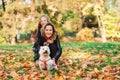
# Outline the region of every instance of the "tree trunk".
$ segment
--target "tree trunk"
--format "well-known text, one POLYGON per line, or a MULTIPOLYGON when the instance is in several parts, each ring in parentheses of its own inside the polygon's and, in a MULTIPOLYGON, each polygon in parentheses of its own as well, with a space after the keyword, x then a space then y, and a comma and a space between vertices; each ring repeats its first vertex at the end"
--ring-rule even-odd
POLYGON ((104 7, 103 9, 104 3, 104 1, 102 0, 95 0, 95 2, 94 6, 96 9, 96 14, 98 22, 99 31, 102 39, 102 42, 106 42, 106 37, 105 26, 103 24, 102 16, 105 16, 103 15, 104 7))
POLYGON ((120 14, 120 0, 118 0, 117 5, 118 11, 119 16, 120 14))
POLYGON ((5 8, 5 4, 4 0, 2 0, 2 6, 4 13, 6 9, 5 8))
POLYGON ((79 24, 80 22, 79 29, 77 30, 81 30, 83 27, 83 23, 84 21, 82 13, 81 12, 79 16, 80 16, 79 24))
POLYGON ((34 15, 35 9, 35 5, 34 7, 35 0, 31 0, 31 15, 34 15))
POLYGON ((101 34, 102 42, 106 42, 106 36, 105 27, 103 25, 103 21, 102 23, 101 16, 99 15, 97 15, 98 24, 100 33, 101 34))

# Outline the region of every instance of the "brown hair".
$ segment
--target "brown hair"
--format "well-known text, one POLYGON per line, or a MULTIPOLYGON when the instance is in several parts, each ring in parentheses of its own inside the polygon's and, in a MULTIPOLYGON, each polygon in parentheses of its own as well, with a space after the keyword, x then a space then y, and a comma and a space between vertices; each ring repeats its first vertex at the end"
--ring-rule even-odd
POLYGON ((39 19, 38 28, 39 30, 41 26, 42 28, 41 22, 41 18, 44 17, 46 18, 47 22, 50 22, 50 20, 48 16, 44 14, 42 14, 39 19))
POLYGON ((44 14, 42 14, 39 19, 38 27, 35 35, 35 39, 37 39, 38 33, 42 27, 41 22, 41 18, 44 17, 45 17, 48 23, 51 22, 48 16, 44 14))
POLYGON ((48 39, 45 34, 45 30, 46 26, 52 26, 53 32, 53 33, 51 37, 49 39, 54 41, 56 38, 56 31, 54 25, 51 23, 47 23, 46 25, 42 27, 41 31, 41 35, 47 39, 48 39))

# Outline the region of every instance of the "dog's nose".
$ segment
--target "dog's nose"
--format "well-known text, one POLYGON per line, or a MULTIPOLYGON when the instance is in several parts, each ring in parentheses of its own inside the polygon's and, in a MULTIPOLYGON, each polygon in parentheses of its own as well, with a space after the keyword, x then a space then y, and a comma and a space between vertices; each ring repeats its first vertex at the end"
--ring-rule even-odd
POLYGON ((45 50, 45 53, 47 53, 47 50, 45 50))

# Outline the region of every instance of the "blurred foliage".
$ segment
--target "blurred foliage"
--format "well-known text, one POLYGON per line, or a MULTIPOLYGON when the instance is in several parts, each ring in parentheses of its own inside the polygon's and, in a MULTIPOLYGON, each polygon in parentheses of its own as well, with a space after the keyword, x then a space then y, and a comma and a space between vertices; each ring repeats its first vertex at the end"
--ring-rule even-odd
POLYGON ((73 11, 69 10, 65 10, 63 13, 63 16, 61 22, 64 23, 66 21, 71 20, 69 19, 74 18, 75 14, 73 11))
POLYGON ((98 27, 98 22, 96 18, 96 16, 91 14, 92 15, 86 15, 85 18, 84 22, 85 21, 84 23, 84 27, 88 26, 86 27, 90 28, 95 27, 98 27))
MULTIPOLYGON (((32 9, 32 8, 31 4, 25 4, 24 1, 14 1, 6 6, 6 12, 4 13, 0 9, 0 17, 1 15, 0 21, 3 24, 0 24, 0 33, 4 33, 3 36, 7 38, 7 35, 11 35, 24 34, 27 32, 28 33, 35 31, 37 29, 38 21, 39 23, 39 18, 41 14, 47 14, 50 18, 50 19, 54 24, 56 27, 56 29, 61 38, 64 36, 76 36, 74 35, 78 32, 79 33, 83 27, 83 23, 85 28, 86 27, 93 29, 91 28, 94 27, 98 28, 98 22, 97 17, 98 15, 102 15, 102 19, 105 27, 106 29, 106 34, 108 38, 109 36, 116 37, 120 38, 120 29, 118 24, 120 21, 118 13, 116 9, 113 9, 107 8, 107 11, 105 5, 106 1, 102 0, 92 1, 94 0, 84 0, 86 1, 80 0, 73 0, 75 1, 67 0, 46 0, 44 1, 39 1, 34 4, 35 10, 33 14, 32 9), (14 34, 10 31, 14 30, 14 34), (102 14, 101 12, 102 10, 102 14)), ((88 36, 93 33, 92 30, 91 32, 88 36)))
POLYGON ((85 41, 86 42, 93 42, 94 40, 94 36, 92 32, 94 32, 92 30, 86 27, 84 28, 77 33, 76 36, 76 40, 80 41, 84 41, 83 42, 85 41))
POLYGON ((64 36, 64 32, 62 28, 60 27, 55 30, 58 32, 58 33, 61 39, 62 36, 64 36))
POLYGON ((20 34, 21 33, 17 34, 17 40, 29 40, 31 35, 30 33, 20 34))
POLYGON ((0 34, 0 45, 2 42, 2 44, 6 43, 6 41, 4 37, 0 34))
POLYGON ((39 13, 41 13, 42 10, 39 4, 35 4, 36 11, 39 13))
POLYGON ((26 5, 22 2, 18 2, 16 1, 6 6, 6 13, 11 14, 15 14, 16 15, 20 13, 24 15, 25 17, 25 15, 29 15, 31 10, 31 7, 26 5))
POLYGON ((0 22, 0 31, 3 27, 2 22, 0 22))
POLYGON ((110 9, 106 12, 109 12, 105 14, 103 18, 105 20, 103 22, 106 29, 106 36, 109 37, 115 37, 120 38, 120 28, 119 24, 120 20, 120 16, 119 18, 118 15, 117 10, 113 9, 110 9))
POLYGON ((0 17, 2 17, 4 13, 4 12, 1 8, 0 10, 0 17))
POLYGON ((7 42, 11 40, 12 39, 16 39, 14 38, 18 35, 17 34, 25 33, 27 34, 27 33, 32 31, 35 30, 38 24, 38 20, 37 22, 38 18, 39 14, 38 15, 35 11, 35 16, 32 16, 31 13, 31 9, 30 5, 27 5, 22 2, 18 2, 16 1, 6 6, 6 11, 3 16, 2 16, 0 21, 1 21, 4 27, 0 32, 0 33, 4 33, 3 35, 7 40, 7 42))

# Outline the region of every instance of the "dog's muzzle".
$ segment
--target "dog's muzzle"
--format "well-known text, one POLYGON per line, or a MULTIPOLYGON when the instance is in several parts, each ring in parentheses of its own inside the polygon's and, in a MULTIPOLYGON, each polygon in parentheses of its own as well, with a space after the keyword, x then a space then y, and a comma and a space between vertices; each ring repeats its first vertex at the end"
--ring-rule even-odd
POLYGON ((46 54, 47 53, 48 55, 48 51, 46 49, 45 52, 42 54, 46 54))

